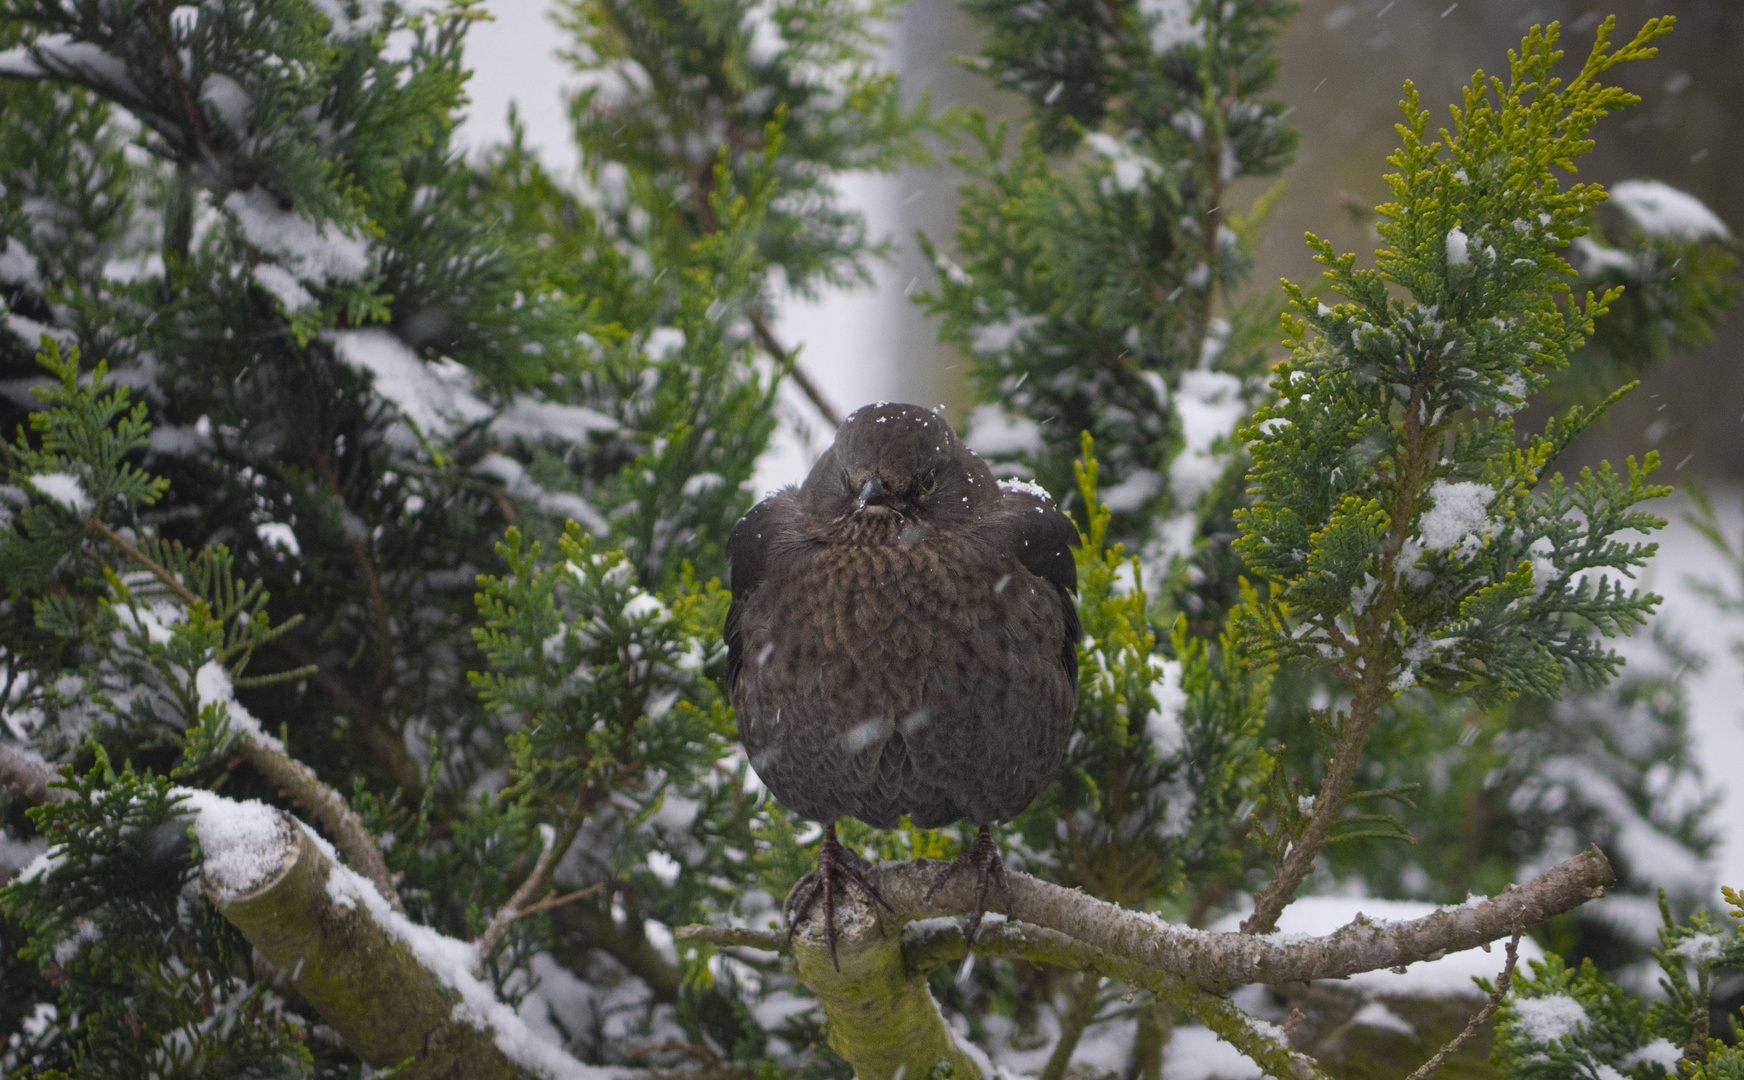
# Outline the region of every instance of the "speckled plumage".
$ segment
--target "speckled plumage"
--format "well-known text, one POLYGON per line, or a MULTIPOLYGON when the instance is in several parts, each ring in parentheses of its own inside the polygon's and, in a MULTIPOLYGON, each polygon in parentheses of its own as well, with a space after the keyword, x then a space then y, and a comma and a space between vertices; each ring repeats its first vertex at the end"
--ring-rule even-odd
POLYGON ((762 501, 739 523, 728 544, 733 601, 726 621, 730 695, 752 766, 778 800, 808 818, 828 823, 848 815, 879 827, 893 827, 906 812, 919 827, 1007 821, 1031 802, 1053 774, 1065 750, 1077 695, 1075 648, 1080 632, 1073 602, 1077 530, 1051 503, 1027 492, 999 487, 984 463, 959 443, 942 418, 918 405, 879 405, 853 413, 801 488, 787 488, 762 501))

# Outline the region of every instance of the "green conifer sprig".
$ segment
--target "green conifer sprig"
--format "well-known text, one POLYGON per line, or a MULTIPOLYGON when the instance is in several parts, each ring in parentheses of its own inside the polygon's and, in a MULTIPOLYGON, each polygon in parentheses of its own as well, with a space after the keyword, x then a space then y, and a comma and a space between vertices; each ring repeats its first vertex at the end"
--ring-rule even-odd
POLYGON ((1478 75, 1440 140, 1424 141, 1427 115, 1408 86, 1391 202, 1382 208, 1384 248, 1371 272, 1312 237, 1330 282, 1349 302, 1330 308, 1286 284, 1298 315, 1285 319, 1296 351, 1272 379, 1278 401, 1259 410, 1250 429, 1255 506, 1240 512, 1239 553, 1270 586, 1265 596, 1251 590, 1245 612, 1256 645, 1272 655, 1324 661, 1352 686, 1385 680, 1388 695, 1416 683, 1495 698, 1526 691, 1551 695, 1566 676, 1596 684, 1615 670, 1618 660, 1590 639, 1638 625, 1658 600, 1589 571, 1641 566, 1654 547, 1615 539, 1620 532, 1663 524, 1631 506, 1667 492, 1644 482, 1656 457, 1618 477, 1606 466, 1569 485, 1556 476, 1534 493, 1555 455, 1599 411, 1575 413, 1517 451, 1507 417, 1584 338, 1613 295, 1561 308, 1551 298, 1571 271, 1556 251, 1584 230, 1583 218, 1604 194, 1595 184, 1562 188, 1550 168, 1570 169, 1592 122, 1633 97, 1597 81, 1614 64, 1653 55, 1647 43, 1670 29, 1654 19, 1624 48, 1610 50, 1606 23, 1579 75, 1565 87, 1548 73, 1559 57, 1556 26, 1527 36, 1507 84, 1478 75), (1408 290, 1410 302, 1388 296, 1388 283, 1408 290))
POLYGON ((687 244, 695 235, 714 230, 715 147, 728 147, 728 166, 740 186, 766 147, 771 123, 782 117, 788 151, 772 164, 782 194, 765 219, 757 241, 764 258, 782 268, 788 285, 807 295, 824 284, 869 283, 869 246, 861 213, 838 205, 831 181, 837 173, 866 169, 881 171, 928 160, 919 136, 930 127, 928 101, 904 108, 896 78, 876 65, 879 26, 892 10, 883 0, 861 5, 834 0, 716 0, 678 5, 641 0, 564 0, 562 24, 575 38, 567 57, 588 79, 570 106, 587 167, 608 186, 648 186, 648 204, 675 207, 681 216, 654 215, 650 229, 666 243, 687 244))
POLYGON ((1090 511, 1078 553, 1079 612, 1084 631, 1078 658, 1080 689, 1073 736, 1056 784, 1015 822, 1026 867, 1120 903, 1145 903, 1177 892, 1185 871, 1227 867, 1236 854, 1216 841, 1239 818, 1238 806, 1266 771, 1270 760, 1258 742, 1272 669, 1251 661, 1233 634, 1212 643, 1189 634, 1184 616, 1176 618, 1166 655, 1146 614, 1148 599, 1143 587, 1127 587, 1125 577, 1139 582, 1140 569, 1109 536, 1112 514, 1097 497, 1099 466, 1092 437, 1083 434, 1078 493, 1090 511))
POLYGON ((1210 623, 1235 599, 1226 542, 1228 510, 1239 497, 1234 429, 1260 391, 1271 301, 1245 302, 1238 294, 1250 271, 1258 226, 1282 189, 1275 186, 1243 210, 1230 193, 1239 177, 1276 175, 1291 158, 1297 135, 1284 121, 1284 104, 1265 97, 1276 75, 1276 35, 1294 5, 1265 0, 1230 3, 1015 3, 997 0, 968 6, 989 30, 973 66, 1031 99, 1033 124, 1013 147, 1004 127, 970 115, 971 151, 954 159, 976 182, 964 186, 954 251, 921 241, 940 274, 936 290, 918 298, 941 318, 941 335, 968 356, 982 406, 971 417, 970 440, 1004 468, 1031 473, 1050 490, 1073 492, 1077 434, 1088 429, 1097 439, 1115 537, 1127 543, 1155 585, 1151 599, 1210 623))
MULTIPOLYGON (((1737 926, 1718 925, 1703 911, 1683 923, 1675 922, 1663 891, 1660 896, 1659 948, 1652 953, 1660 970, 1660 996, 1654 1000, 1623 988, 1587 959, 1573 969, 1553 955, 1533 966, 1534 978, 1517 980, 1499 1016, 1494 1061, 1508 1076, 1531 1080, 1551 1077, 1624 1075, 1634 1080, 1720 1080, 1744 1074, 1744 1056, 1735 1045, 1710 1036, 1710 1013, 1717 975, 1744 967, 1744 939, 1737 926)), ((1736 919, 1744 910, 1736 890, 1723 890, 1736 919)))

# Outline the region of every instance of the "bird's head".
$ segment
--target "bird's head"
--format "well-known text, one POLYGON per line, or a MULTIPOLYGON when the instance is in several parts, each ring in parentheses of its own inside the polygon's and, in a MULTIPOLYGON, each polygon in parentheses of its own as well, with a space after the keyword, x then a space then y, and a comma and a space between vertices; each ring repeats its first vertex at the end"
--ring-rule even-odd
POLYGON ((802 487, 802 498, 811 512, 824 520, 847 521, 859 527, 882 522, 901 523, 912 539, 912 529, 972 518, 996 493, 996 484, 986 465, 958 440, 948 423, 934 411, 915 405, 882 403, 859 408, 841 425, 832 448, 821 457, 802 487))

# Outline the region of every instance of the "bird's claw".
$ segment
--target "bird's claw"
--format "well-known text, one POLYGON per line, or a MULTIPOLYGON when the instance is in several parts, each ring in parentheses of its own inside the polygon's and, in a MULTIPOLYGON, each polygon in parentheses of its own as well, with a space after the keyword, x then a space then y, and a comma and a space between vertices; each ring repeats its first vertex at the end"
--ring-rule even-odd
POLYGON ((834 969, 840 972, 834 921, 836 884, 834 880, 838 875, 847 883, 857 885, 876 902, 892 912, 893 908, 872 883, 860 867, 858 858, 839 845, 833 824, 826 826, 820 845, 817 869, 804 876, 789 895, 789 903, 784 913, 790 940, 798 923, 807 916, 820 895, 824 902, 825 935, 834 969))
POLYGON ((1013 908, 1013 891, 998 850, 992 838, 989 826, 983 824, 969 850, 960 853, 946 868, 927 892, 925 900, 930 904, 934 895, 960 870, 973 868, 976 872, 975 902, 965 934, 967 943, 972 949, 986 910, 986 897, 990 882, 997 879, 1006 916, 1010 918, 1013 908))

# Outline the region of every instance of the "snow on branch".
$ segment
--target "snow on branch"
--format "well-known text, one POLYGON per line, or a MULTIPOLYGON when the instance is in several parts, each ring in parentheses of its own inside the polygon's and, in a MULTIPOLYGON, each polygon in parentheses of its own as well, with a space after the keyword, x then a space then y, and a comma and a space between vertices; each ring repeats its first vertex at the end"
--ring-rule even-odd
POLYGON ((207 897, 367 1064, 380 1069, 415 1059, 410 1076, 464 1076, 481 1080, 607 1080, 619 1074, 582 1064, 532 1032, 514 1010, 471 974, 474 946, 415 923, 393 909, 371 882, 338 862, 334 850, 295 819, 256 803, 240 804, 204 791, 191 801, 202 860, 201 888, 207 897))

